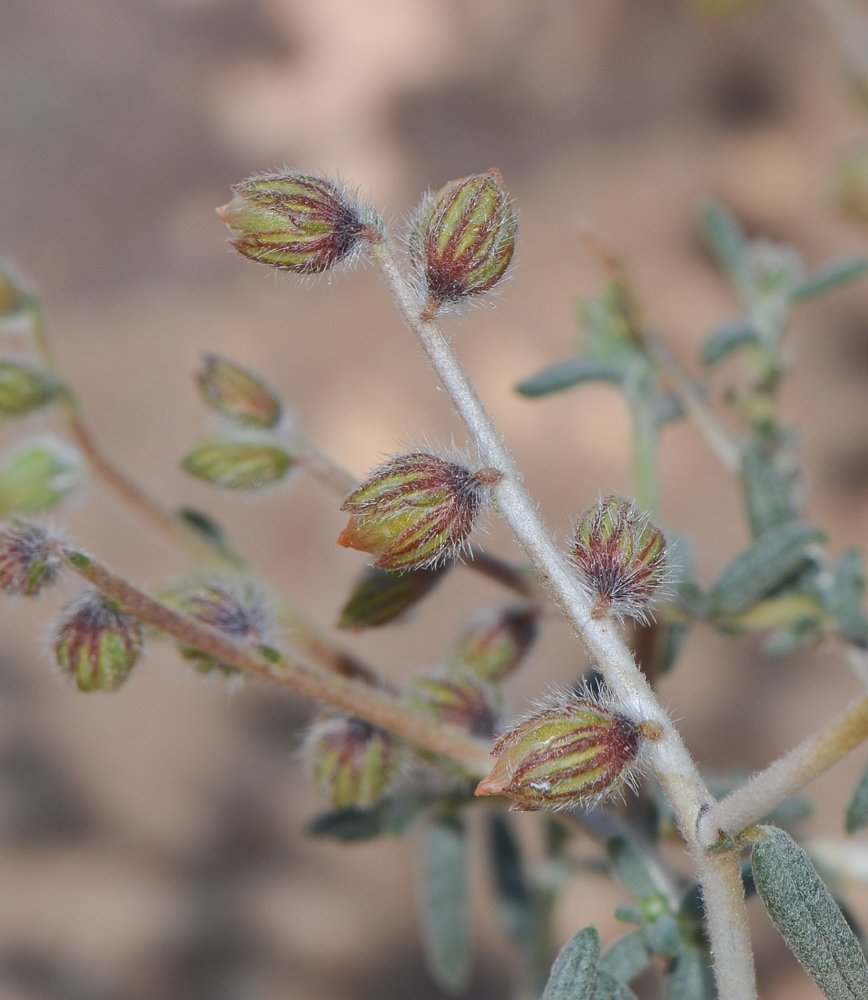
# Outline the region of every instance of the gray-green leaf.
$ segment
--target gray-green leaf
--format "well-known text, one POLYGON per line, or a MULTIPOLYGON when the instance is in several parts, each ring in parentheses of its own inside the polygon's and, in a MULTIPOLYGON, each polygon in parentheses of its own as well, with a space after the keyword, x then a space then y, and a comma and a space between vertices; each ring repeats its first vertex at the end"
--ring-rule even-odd
POLYGON ((717 204, 704 205, 700 213, 700 219, 708 242, 733 283, 742 295, 746 295, 751 285, 750 268, 745 240, 735 219, 728 210, 717 204))
POLYGON ((430 828, 425 839, 422 861, 422 918, 426 959, 431 974, 440 987, 451 993, 461 992, 468 983, 471 965, 466 839, 463 824, 456 818, 437 820, 430 828))
POLYGON ((617 940, 603 955, 599 962, 599 971, 605 971, 625 985, 647 968, 651 960, 651 953, 645 942, 643 930, 637 930, 626 935, 617 940))
POLYGON ((808 275, 796 286, 791 295, 791 300, 795 302, 802 301, 824 294, 844 285, 857 281, 868 273, 868 258, 859 255, 843 257, 820 268, 808 275))
POLYGON ((593 1000, 636 1000, 635 995, 626 985, 607 972, 599 970, 593 994, 593 1000))
POLYGON ((796 501, 794 468, 786 449, 781 447, 771 448, 761 440, 752 439, 746 447, 741 466, 741 484, 744 504, 753 537, 758 538, 767 531, 795 519, 799 515, 796 501))
POLYGON ((610 362, 580 356, 561 361, 542 370, 519 383, 515 388, 518 393, 527 397, 539 397, 570 388, 584 382, 593 381, 605 381, 618 384, 623 378, 625 373, 623 366, 610 362))
POLYGON ((849 833, 853 833, 868 826, 868 766, 867 764, 852 794, 845 811, 845 830, 849 833))
POLYGON ((677 954, 664 978, 662 996, 662 1000, 711 1000, 712 993, 711 978, 705 953, 700 948, 684 944, 677 954))
POLYGON ((864 1000, 868 995, 868 964, 857 940, 806 854, 785 832, 774 827, 762 827, 760 836, 752 847, 753 878, 771 919, 798 960, 828 1000, 864 1000))
POLYGON ((702 364, 709 367, 719 364, 739 348, 758 343, 758 336, 752 324, 747 319, 736 319, 722 324, 714 329, 702 345, 700 356, 702 364))
POLYGON ((525 875, 520 846, 513 833, 507 817, 502 814, 496 814, 491 817, 490 834, 490 856, 500 919, 506 934, 525 941, 533 932, 534 918, 534 903, 532 894, 525 875))
POLYGON ((597 981, 597 965, 600 953, 599 933, 591 926, 579 931, 563 946, 553 964, 541 1000, 594 1000, 597 981))

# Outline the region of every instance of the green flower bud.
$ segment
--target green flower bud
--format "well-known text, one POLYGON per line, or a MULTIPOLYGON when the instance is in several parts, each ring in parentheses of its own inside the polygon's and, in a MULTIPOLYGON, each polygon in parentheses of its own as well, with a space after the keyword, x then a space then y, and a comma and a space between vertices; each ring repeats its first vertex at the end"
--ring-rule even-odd
POLYGON ((466 298, 488 292, 503 278, 513 255, 517 230, 517 221, 499 171, 493 168, 486 172, 450 182, 435 195, 427 195, 418 210, 410 240, 410 250, 420 286, 429 303, 429 311, 435 311, 441 304, 455 304, 466 298))
POLYGON ((627 717, 589 698, 569 696, 553 706, 534 713, 502 736, 491 750, 497 761, 492 771, 477 787, 476 795, 504 794, 514 799, 513 809, 519 811, 570 809, 580 804, 594 804, 616 793, 633 778, 640 749, 640 728, 627 717))
POLYGON ((312 779, 320 794, 332 808, 339 809, 352 806, 369 807, 382 797, 399 768, 401 755, 395 739, 388 733, 352 716, 346 715, 326 716, 314 723, 305 738, 304 751, 312 779))
POLYGON ((215 412, 240 423, 262 428, 271 428, 279 422, 282 412, 282 404, 279 396, 255 375, 216 354, 206 354, 203 359, 203 366, 196 377, 206 402, 215 412))
POLYGON ((195 442, 182 462, 182 466, 188 473, 205 482, 222 488, 245 490, 261 488, 279 481, 286 475, 295 460, 275 438, 265 432, 240 431, 221 433, 202 438, 195 442))
POLYGON ((493 737, 497 721, 497 713, 492 703, 491 694, 480 684, 468 678, 444 679, 420 677, 413 680, 411 702, 415 707, 439 720, 468 731, 473 735, 481 737, 493 737))
POLYGON ((32 513, 51 507, 74 491, 84 482, 85 468, 81 455, 72 447, 51 437, 41 437, 23 442, 3 456, 0 466, 0 512, 7 514, 12 512, 32 513))
POLYGON ((837 209, 852 221, 863 224, 868 223, 868 149, 846 156, 838 165, 832 179, 832 199, 837 209))
POLYGON ((357 629, 377 627, 400 621, 438 584, 453 565, 450 560, 432 568, 418 568, 396 573, 370 566, 366 568, 341 611, 337 627, 343 629, 357 629))
POLYGON ((26 363, 10 359, 0 359, 0 419, 10 419, 23 416, 55 400, 63 386, 53 374, 26 363))
POLYGON ((538 607, 528 604, 518 604, 484 609, 469 619, 448 657, 447 668, 450 672, 471 675, 483 680, 495 682, 504 678, 518 667, 537 637, 541 613, 538 607))
POLYGON ((35 596, 45 587, 55 582, 60 572, 62 555, 65 547, 60 539, 41 526, 31 522, 16 519, 0 529, 0 590, 9 595, 35 596))
MULTIPOLYGON (((200 621, 222 632, 236 641, 255 648, 263 645, 270 646, 275 644, 277 630, 272 601, 257 585, 246 579, 228 576, 211 578, 203 577, 185 581, 160 593, 163 600, 200 621)), ((215 670, 226 676, 240 675, 241 670, 233 665, 219 661, 195 648, 179 643, 178 648, 182 656, 192 662, 198 672, 208 674, 215 670)))
POLYGON ((142 653, 144 642, 144 632, 142 624, 138 619, 121 611, 112 599, 95 590, 89 590, 66 606, 53 632, 53 646, 57 663, 63 673, 73 678, 81 691, 114 691, 124 682, 142 653))
POLYGON ((280 172, 254 176, 233 187, 234 198, 216 212, 233 232, 232 246, 244 256, 279 269, 301 274, 313 274, 325 271, 340 263, 347 263, 360 248, 365 228, 376 224, 376 214, 370 207, 359 204, 337 183, 328 179, 286 170, 280 172))
POLYGON ((496 469, 484 468, 474 473, 462 466, 426 453, 411 453, 394 458, 375 469, 365 483, 348 496, 340 510, 351 512, 350 522, 338 538, 339 545, 375 554, 374 567, 396 570, 435 565, 455 556, 469 536, 484 501, 487 489, 497 483, 502 476, 496 469))
POLYGON ((593 615, 597 618, 612 616, 619 620, 627 616, 646 622, 653 597, 665 577, 665 540, 663 534, 629 500, 616 496, 608 496, 600 500, 582 516, 575 528, 572 545, 574 561, 583 583, 595 601, 593 615))

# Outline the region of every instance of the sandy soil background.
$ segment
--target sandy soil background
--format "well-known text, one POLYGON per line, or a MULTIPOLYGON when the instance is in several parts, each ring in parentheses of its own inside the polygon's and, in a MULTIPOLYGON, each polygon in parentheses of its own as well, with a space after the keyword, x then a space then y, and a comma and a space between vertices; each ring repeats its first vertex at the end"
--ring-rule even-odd
MULTIPOLYGON (((848 98, 839 50, 808 0, 780 0, 736 21, 706 21, 675 0, 155 0, 0 0, 0 249, 39 283, 51 315, 57 350, 107 451, 168 503, 199 506, 220 519, 263 577, 329 627, 364 559, 333 544, 344 520, 323 488, 304 480, 251 498, 223 495, 184 477, 177 461, 208 421, 190 379, 203 349, 214 349, 265 373, 285 391, 302 427, 343 463, 361 472, 408 439, 463 437, 371 267, 306 287, 274 277, 230 254, 213 209, 247 172, 282 164, 338 172, 399 220, 427 186, 497 165, 522 212, 520 264, 495 309, 475 310, 453 328, 457 344, 551 524, 559 532, 601 492, 628 490, 628 422, 616 392, 597 386, 542 402, 521 401, 510 391, 517 379, 569 352, 576 336, 574 301, 597 290, 603 277, 576 237, 584 219, 631 257, 648 310, 688 367, 709 326, 733 314, 734 301, 698 239, 695 209, 710 196, 726 201, 751 232, 794 243, 809 264, 868 248, 866 236, 829 210, 827 180, 838 159, 868 141, 868 120, 848 98)), ((305 839, 302 826, 318 805, 298 766, 296 749, 310 706, 252 682, 234 695, 191 674, 169 647, 157 647, 116 696, 85 698, 55 679, 39 637, 62 596, 0 605, 0 996, 14 1000, 358 1000, 439 996, 423 968, 413 917, 415 840, 341 848, 305 839)), ((762 766, 842 706, 858 687, 834 649, 770 660, 751 639, 729 642, 697 629, 678 671, 661 686, 696 758, 707 768, 762 766)), ((833 552, 868 541, 868 283, 801 309, 792 333, 800 364, 785 396, 786 413, 801 429, 811 516, 828 529, 833 552)), ((705 581, 747 541, 734 488, 687 425, 667 430, 662 447, 665 521, 693 535, 705 581)), ((57 515, 77 540, 140 583, 155 586, 190 568, 187 560, 97 485, 57 515)), ((468 609, 498 599, 496 588, 456 572, 415 622, 345 642, 397 680, 437 664, 447 635, 468 609)), ((508 692, 517 709, 550 681, 568 681, 585 667, 583 654, 556 622, 508 692)), ((819 997, 753 904, 762 995, 770 1000, 819 997)), ((484 871, 474 885, 479 910, 474 998, 506 997, 511 955, 490 918, 484 871)), ((572 888, 557 917, 562 938, 594 918, 610 940, 618 891, 590 878, 572 888)), ((843 803, 864 761, 858 752, 814 787, 813 833, 838 834, 843 803)), ((0 430, 3 444, 53 423, 43 417, 0 430)), ((506 532, 492 524, 490 548, 516 557, 506 532)), ((868 919, 868 892, 854 889, 854 909, 868 919)))

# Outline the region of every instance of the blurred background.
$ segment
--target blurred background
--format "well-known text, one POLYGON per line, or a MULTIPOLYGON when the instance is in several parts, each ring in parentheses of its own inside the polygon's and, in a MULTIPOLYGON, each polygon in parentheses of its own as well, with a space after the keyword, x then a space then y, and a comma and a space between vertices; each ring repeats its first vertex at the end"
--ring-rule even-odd
MULTIPOLYGON (((465 439, 371 267, 305 285, 281 279, 231 254, 214 209, 249 172, 283 165, 341 174, 398 222, 427 187, 497 165, 521 213, 520 262, 497 304, 450 323, 458 348, 514 451, 549 524, 559 533, 602 492, 629 491, 628 411, 614 388, 592 386, 537 402, 513 395, 516 380, 570 353, 576 340, 575 301, 598 291, 605 276, 578 239, 585 223, 629 256, 649 314, 688 369, 711 326, 735 314, 736 303, 697 234, 696 208, 709 197, 728 204, 750 233, 792 243, 811 267, 840 254, 868 251, 868 234, 830 203, 831 179, 841 160, 868 144, 868 116, 849 85, 859 32, 843 30, 847 53, 829 28, 835 5, 780 0, 709 18, 707 0, 316 0, 0 0, 0 251, 39 283, 59 356, 106 451, 169 505, 189 504, 214 514, 268 584, 300 603, 323 628, 331 626, 365 558, 333 544, 345 520, 321 485, 303 480, 249 497, 221 493, 184 476, 178 461, 208 422, 191 378, 203 350, 214 350, 267 375, 286 395, 301 427, 338 460, 361 473, 407 441, 465 439)), ((415 926, 414 839, 342 847, 304 837, 304 823, 319 808, 296 754, 311 705, 253 682, 234 692, 194 674, 167 645, 156 646, 117 695, 84 697, 56 679, 40 636, 67 593, 0 605, 0 997, 16 1000, 358 1000, 441 996, 424 969, 415 926)), ((760 767, 843 707, 859 686, 834 648, 771 660, 753 638, 729 641, 697 628, 680 665, 660 688, 697 760, 706 768, 760 767)), ((790 340, 800 363, 785 393, 785 416, 800 427, 810 517, 829 530, 831 552, 868 543, 868 282, 800 309, 790 340)), ((693 537, 704 582, 748 542, 736 490, 687 423, 663 433, 663 520, 693 537)), ((54 515, 77 541, 141 584, 155 587, 190 569, 189 560, 96 484, 54 515)), ((501 597, 493 585, 456 571, 409 624, 342 640, 397 681, 438 664, 447 638, 468 610, 501 597)), ((516 712, 549 682, 568 682, 587 666, 581 648, 554 621, 508 692, 516 712)), ((475 880, 477 958, 470 996, 507 997, 511 952, 492 919, 485 869, 475 880)), ((818 997, 753 901, 760 986, 768 1000, 818 997)), ((606 942, 618 933, 611 912, 621 895, 590 876, 571 888, 556 918, 561 939, 595 919, 606 942)), ((864 761, 858 752, 811 788, 813 834, 839 834, 843 805, 864 761)), ((48 416, 0 431, 0 445, 53 423, 48 416)), ((493 522, 487 546, 517 558, 508 535, 493 522)), ((856 913, 868 920, 868 891, 857 887, 849 895, 856 913)), ((731 366, 717 376, 720 394, 735 375, 731 366)))

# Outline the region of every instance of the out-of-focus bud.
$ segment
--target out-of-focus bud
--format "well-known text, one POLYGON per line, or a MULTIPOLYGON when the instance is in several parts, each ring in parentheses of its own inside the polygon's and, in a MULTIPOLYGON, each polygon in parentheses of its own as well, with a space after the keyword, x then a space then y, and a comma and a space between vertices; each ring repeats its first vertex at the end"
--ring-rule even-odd
POLYGON ((630 783, 640 751, 640 732, 636 724, 625 716, 588 698, 569 696, 556 705, 533 714, 506 733, 495 744, 491 753, 498 758, 493 770, 477 787, 476 795, 504 794, 514 799, 513 810, 524 811, 568 809, 580 804, 593 804, 614 794, 626 783, 630 783))
POLYGON ((62 385, 53 374, 23 362, 11 359, 0 359, 0 419, 10 419, 23 416, 55 400, 61 391, 62 385))
POLYGON ((9 595, 35 596, 42 588, 55 582, 60 571, 63 545, 59 538, 38 524, 17 519, 0 528, 0 590, 9 595))
POLYGON ((832 198, 836 208, 851 220, 864 225, 868 223, 868 150, 863 150, 846 157, 839 162, 832 179, 832 198))
MULTIPOLYGON (((222 632, 234 640, 253 647, 274 645, 277 630, 272 601, 257 585, 243 578, 226 577, 217 579, 199 578, 184 582, 160 595, 169 604, 222 632)), ((227 676, 239 675, 241 671, 233 665, 219 661, 197 649, 180 643, 178 647, 182 656, 191 661, 199 673, 208 674, 215 670, 227 676)))
POLYGON ((341 185, 329 179, 287 170, 279 172, 254 176, 233 187, 234 198, 216 212, 233 232, 232 246, 244 256, 279 269, 301 274, 313 274, 325 271, 340 263, 347 263, 360 247, 365 227, 376 224, 376 212, 356 202, 341 185))
POLYGON ((114 691, 124 682, 142 653, 144 642, 144 632, 142 624, 138 619, 121 611, 112 599, 95 590, 84 593, 67 605, 53 631, 52 642, 57 663, 63 673, 73 678, 81 691, 114 691))
POLYGON ((279 422, 282 412, 282 404, 279 396, 258 377, 216 354, 206 354, 203 358, 203 366, 196 377, 206 402, 213 410, 226 417, 237 422, 262 428, 271 428, 279 422))
POLYGON ((365 483, 347 497, 341 509, 351 514, 350 521, 338 539, 339 545, 375 554, 374 567, 395 570, 434 565, 454 556, 469 536, 486 496, 486 491, 503 477, 496 469, 484 468, 475 472, 427 453, 411 453, 394 458, 375 469, 365 483))
POLYGON ((513 256, 517 231, 517 221, 499 171, 492 169, 484 173, 452 181, 434 195, 426 196, 418 211, 409 242, 411 255, 423 294, 427 297, 430 311, 490 291, 503 277, 513 256))
POLYGON ((272 484, 282 479, 294 463, 295 459, 280 443, 266 432, 240 431, 229 433, 220 433, 202 438, 195 442, 182 462, 182 466, 188 473, 205 482, 226 489, 251 490, 272 484))
POLYGON ((433 568, 419 568, 398 572, 392 572, 367 566, 341 611, 337 627, 343 629, 357 629, 377 627, 402 620, 442 579, 454 563, 447 561, 433 568))
POLYGON ((24 308, 25 300, 25 283, 23 278, 18 274, 13 266, 4 260, 0 259, 0 319, 19 312, 24 308))
POLYGON ((415 707, 439 720, 468 731, 473 735, 481 737, 493 737, 498 718, 490 693, 478 682, 466 677, 445 679, 418 677, 412 682, 411 701, 415 707))
POLYGON ((40 437, 23 442, 8 452, 0 461, 0 513, 34 513, 54 505, 78 488, 85 480, 85 467, 82 457, 76 449, 52 437, 40 437))
POLYGON ((397 743, 391 735, 355 717, 347 715, 331 715, 316 721, 309 731, 304 743, 304 752, 312 779, 321 796, 336 810, 350 806, 369 807, 384 794, 399 768, 401 755, 397 743))
POLYGON ((586 588, 595 600, 593 614, 597 619, 610 616, 620 619, 627 616, 646 622, 654 595, 665 576, 665 540, 663 534, 629 501, 619 496, 608 496, 600 500, 582 516, 575 529, 572 546, 574 560, 586 588))
POLYGON ((517 604, 483 609, 468 620, 447 660, 447 669, 452 673, 468 674, 486 681, 497 682, 516 669, 537 637, 541 612, 538 607, 528 604, 517 604))

